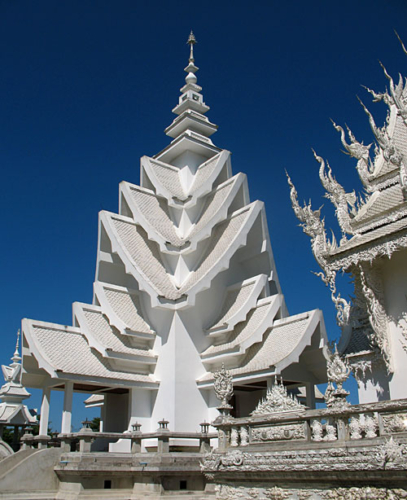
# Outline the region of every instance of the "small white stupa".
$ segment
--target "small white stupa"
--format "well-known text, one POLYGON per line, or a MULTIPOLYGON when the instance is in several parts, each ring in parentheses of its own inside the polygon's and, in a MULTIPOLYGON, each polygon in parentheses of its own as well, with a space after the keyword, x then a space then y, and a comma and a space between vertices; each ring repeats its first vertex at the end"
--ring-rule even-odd
MULTIPOLYGON (((14 429, 15 443, 18 444, 18 428, 33 425, 37 423, 37 418, 31 414, 27 407, 22 402, 30 397, 30 394, 21 383, 22 368, 21 363, 21 358, 19 354, 19 345, 20 329, 17 334, 17 340, 15 352, 12 358, 12 362, 9 366, 3 365, 1 366, 5 381, 5 383, 0 389, 0 396, 1 400, 0 407, 0 437, 2 437, 4 427, 13 425, 14 429)), ((0 446, 0 456, 2 449, 0 446)))

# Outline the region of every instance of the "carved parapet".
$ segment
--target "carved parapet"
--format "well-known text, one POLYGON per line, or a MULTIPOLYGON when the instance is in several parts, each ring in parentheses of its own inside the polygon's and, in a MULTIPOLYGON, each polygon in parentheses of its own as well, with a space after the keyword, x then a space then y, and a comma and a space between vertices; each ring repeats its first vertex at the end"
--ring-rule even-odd
POLYGON ((407 400, 394 401, 356 405, 333 406, 329 408, 317 410, 306 410, 306 409, 256 415, 251 417, 233 419, 212 424, 218 429, 220 437, 219 449, 225 451, 230 447, 238 449, 248 445, 253 446, 260 444, 269 445, 273 450, 273 445, 282 441, 291 441, 294 445, 300 443, 323 443, 332 441, 351 442, 359 440, 367 441, 398 434, 404 436, 407 443, 407 400))

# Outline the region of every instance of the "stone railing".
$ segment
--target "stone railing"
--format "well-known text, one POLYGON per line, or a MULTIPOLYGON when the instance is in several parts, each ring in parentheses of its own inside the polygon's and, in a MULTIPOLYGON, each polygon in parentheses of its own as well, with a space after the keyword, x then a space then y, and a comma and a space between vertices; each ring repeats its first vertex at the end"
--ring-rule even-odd
POLYGON ((352 442, 380 437, 389 437, 398 434, 407 436, 407 399, 397 400, 349 406, 340 410, 334 409, 297 410, 235 419, 228 415, 221 415, 212 425, 218 429, 219 447, 217 451, 222 452, 228 449, 266 444, 280 446, 276 443, 291 441, 315 444, 338 441, 343 442, 352 442))
POLYGON ((201 424, 201 432, 173 432, 168 429, 168 422, 163 420, 159 424, 159 430, 152 432, 140 432, 141 424, 133 424, 133 431, 121 433, 113 432, 94 432, 87 426, 88 422, 84 422, 84 427, 78 432, 54 435, 52 438, 49 436, 33 436, 29 431, 21 438, 22 449, 33 448, 37 446, 40 448, 50 446, 60 446, 64 452, 70 452, 72 449, 72 443, 78 443, 78 451, 84 453, 88 453, 92 451, 92 443, 97 439, 103 439, 107 441, 114 442, 121 440, 131 440, 131 453, 141 453, 143 440, 156 440, 157 444, 157 453, 168 453, 170 450, 170 440, 196 440, 200 453, 208 453, 211 449, 209 440, 217 438, 217 433, 208 433, 209 427, 208 423, 201 424))

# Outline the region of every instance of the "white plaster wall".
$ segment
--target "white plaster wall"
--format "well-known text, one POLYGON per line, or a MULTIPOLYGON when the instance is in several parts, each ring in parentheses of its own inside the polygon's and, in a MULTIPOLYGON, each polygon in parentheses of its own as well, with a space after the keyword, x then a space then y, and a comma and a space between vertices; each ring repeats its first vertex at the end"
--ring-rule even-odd
POLYGON ((382 272, 386 311, 389 318, 389 322, 388 327, 390 336, 392 360, 394 372, 389 381, 390 395, 391 399, 398 399, 407 397, 407 353, 403 346, 407 344, 402 334, 402 326, 407 327, 407 322, 404 318, 407 313, 407 251, 403 250, 393 254, 391 260, 383 257, 382 272))

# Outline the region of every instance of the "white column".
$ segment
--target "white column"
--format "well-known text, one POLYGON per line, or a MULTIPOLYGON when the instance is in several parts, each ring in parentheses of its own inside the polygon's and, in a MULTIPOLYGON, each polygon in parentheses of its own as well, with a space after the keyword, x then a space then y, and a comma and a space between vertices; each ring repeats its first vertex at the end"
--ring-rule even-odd
POLYGON ((310 408, 311 409, 315 409, 316 405, 315 396, 315 385, 312 383, 307 383, 305 384, 306 390, 306 406, 310 408))
POLYGON ((39 435, 44 436, 48 435, 48 431, 49 415, 50 406, 51 388, 48 387, 43 389, 42 396, 42 400, 40 416, 40 420, 39 435))
POLYGON ((72 412, 73 385, 73 381, 67 381, 65 384, 63 410, 62 414, 61 433, 66 434, 71 432, 72 412))
POLYGON ((142 432, 147 432, 151 430, 149 427, 151 416, 151 392, 148 390, 137 388, 130 388, 129 392, 128 413, 128 430, 132 430, 132 424, 137 422, 143 425, 142 432))

